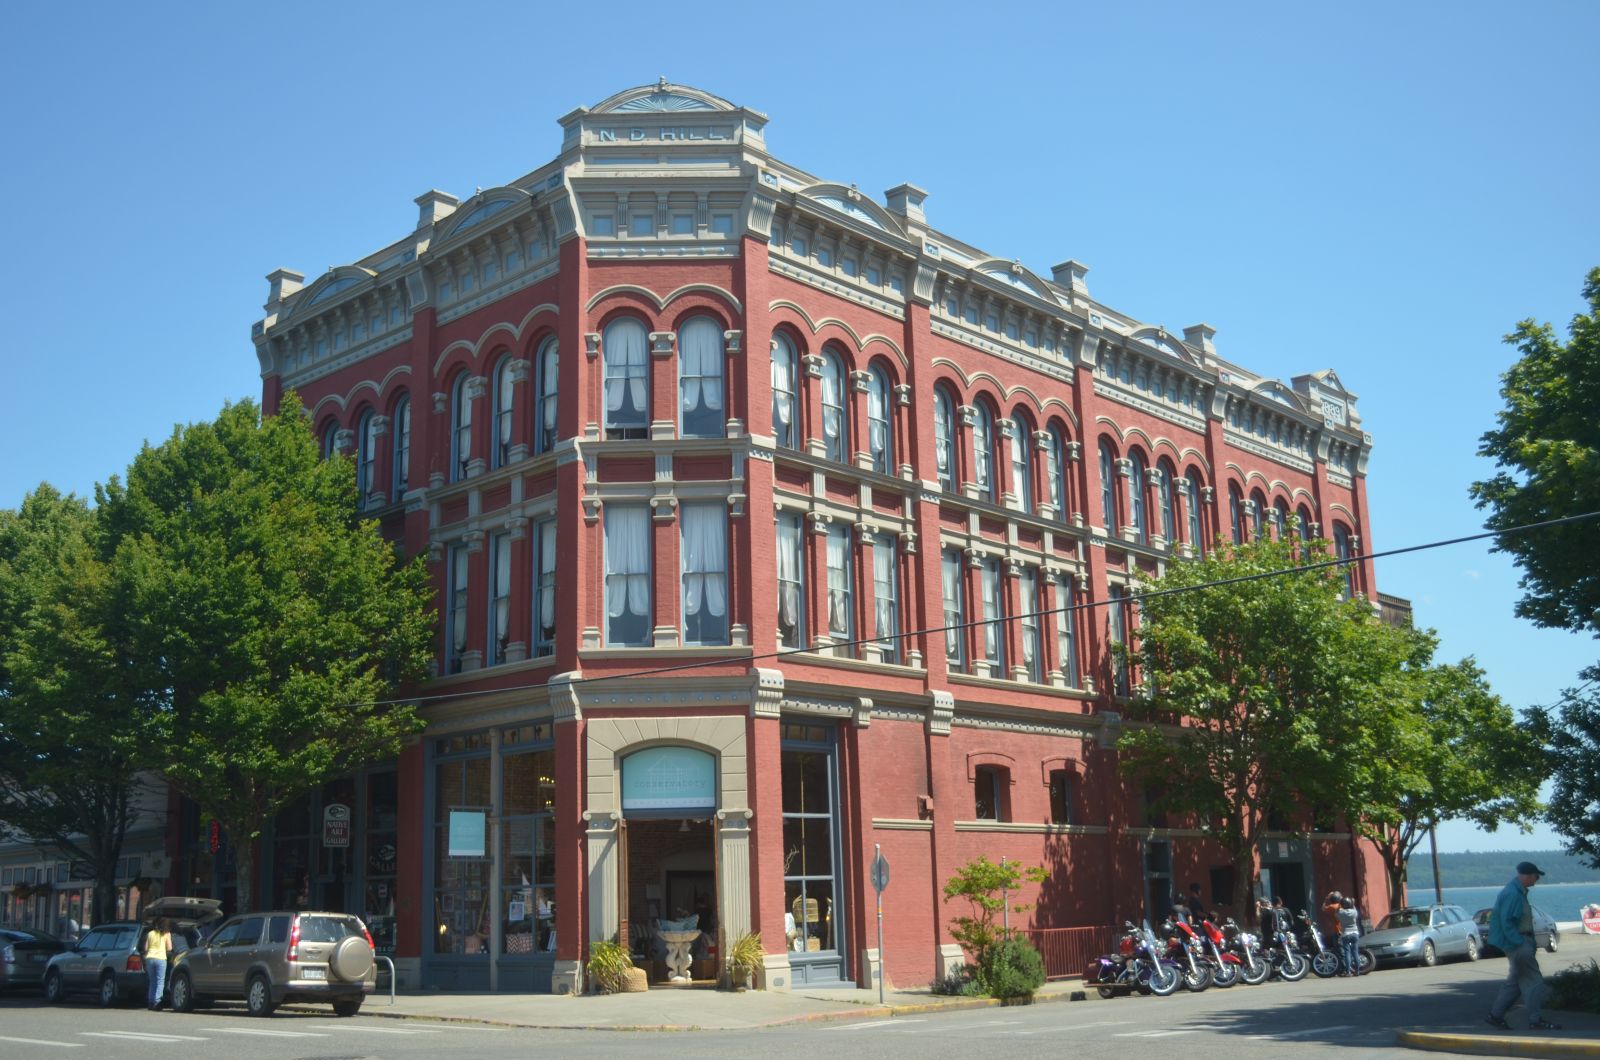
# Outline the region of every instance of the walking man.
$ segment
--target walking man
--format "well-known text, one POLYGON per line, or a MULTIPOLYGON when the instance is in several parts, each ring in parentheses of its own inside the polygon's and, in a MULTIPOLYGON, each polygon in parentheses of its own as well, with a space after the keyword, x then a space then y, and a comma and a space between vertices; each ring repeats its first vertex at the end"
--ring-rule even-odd
POLYGON ((1516 876, 1509 881, 1495 901, 1489 925, 1489 941, 1504 951, 1508 959, 1508 976, 1492 1006, 1486 1022, 1499 1029, 1510 1029, 1505 1016, 1520 996, 1529 1016, 1528 1028, 1534 1030, 1560 1030, 1560 1025, 1542 1018, 1541 1008, 1547 989, 1537 961, 1532 912, 1527 893, 1545 874, 1530 862, 1520 862, 1516 868, 1516 876))

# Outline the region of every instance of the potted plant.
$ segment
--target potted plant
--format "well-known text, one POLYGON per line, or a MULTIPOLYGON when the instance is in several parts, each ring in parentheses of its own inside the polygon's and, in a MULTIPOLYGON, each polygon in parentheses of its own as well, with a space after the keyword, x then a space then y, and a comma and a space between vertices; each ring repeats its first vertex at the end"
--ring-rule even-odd
POLYGON ((589 974, 595 989, 604 993, 637 992, 645 989, 647 985, 643 971, 635 968, 627 949, 615 940, 597 940, 590 943, 589 974))
POLYGON ((730 979, 735 990, 744 990, 754 984, 756 976, 763 963, 763 948, 759 932, 751 932, 743 935, 734 942, 729 949, 727 957, 727 965, 730 979))

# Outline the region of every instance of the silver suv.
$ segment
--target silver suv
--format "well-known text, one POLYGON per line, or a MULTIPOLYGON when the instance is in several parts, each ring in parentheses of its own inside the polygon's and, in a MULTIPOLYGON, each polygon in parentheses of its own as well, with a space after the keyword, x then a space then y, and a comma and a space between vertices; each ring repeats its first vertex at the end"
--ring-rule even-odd
POLYGON ((60 1003, 75 993, 95 993, 102 1006, 111 1006, 123 1001, 145 1001, 147 992, 147 974, 139 951, 142 937, 156 918, 168 919, 175 956, 199 942, 199 926, 218 919, 220 903, 212 899, 176 896, 157 899, 144 908, 141 921, 115 921, 94 926, 69 948, 51 957, 43 972, 42 985, 47 1002, 60 1003))
POLYGON ((354 1016, 377 984, 371 937, 359 917, 343 913, 286 911, 237 915, 224 923, 210 938, 174 959, 170 975, 172 1008, 178 1012, 189 1012, 217 998, 243 998, 251 1015, 268 1016, 284 1001, 301 1000, 330 1001, 336 1016, 354 1016))

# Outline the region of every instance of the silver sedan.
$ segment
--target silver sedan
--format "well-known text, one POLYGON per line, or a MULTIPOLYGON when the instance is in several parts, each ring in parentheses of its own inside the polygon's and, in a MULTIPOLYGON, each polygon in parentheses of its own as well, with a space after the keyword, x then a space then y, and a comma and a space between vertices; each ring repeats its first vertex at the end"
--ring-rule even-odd
POLYGON ((1409 963, 1432 967, 1441 957, 1462 956, 1470 961, 1478 959, 1482 945, 1477 926, 1461 907, 1452 905, 1399 908, 1386 916, 1373 931, 1362 938, 1361 946, 1371 950, 1379 963, 1409 963))

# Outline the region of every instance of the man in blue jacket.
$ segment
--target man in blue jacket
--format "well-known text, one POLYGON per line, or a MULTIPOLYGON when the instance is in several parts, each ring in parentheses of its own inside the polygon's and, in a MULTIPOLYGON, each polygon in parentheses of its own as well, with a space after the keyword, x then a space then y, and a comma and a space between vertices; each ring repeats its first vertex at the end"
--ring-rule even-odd
POLYGON ((1489 924, 1489 941, 1507 954, 1509 966, 1507 978, 1491 1008, 1486 1022, 1499 1029, 1510 1029, 1504 1016, 1520 997, 1529 1015, 1529 1029, 1540 1030, 1560 1029, 1559 1025, 1543 1018, 1540 1011, 1547 989, 1537 961, 1532 910, 1527 893, 1544 874, 1532 862, 1521 862, 1516 867, 1517 875, 1508 882, 1495 901, 1489 924))

